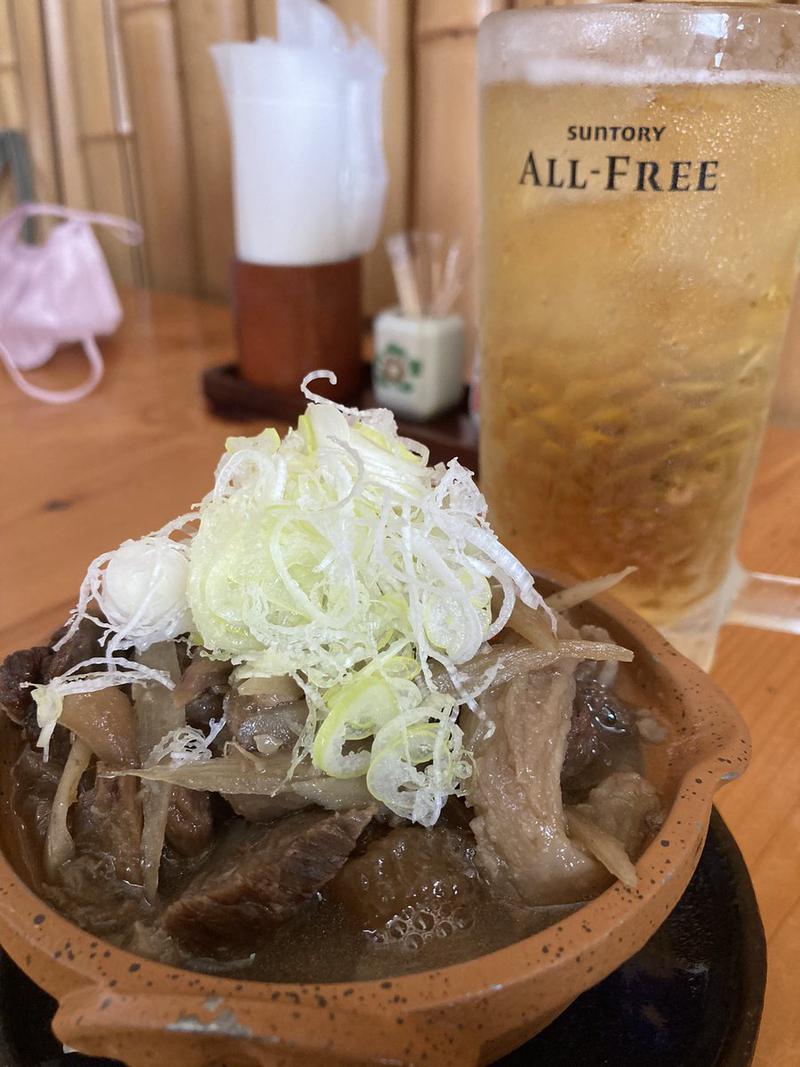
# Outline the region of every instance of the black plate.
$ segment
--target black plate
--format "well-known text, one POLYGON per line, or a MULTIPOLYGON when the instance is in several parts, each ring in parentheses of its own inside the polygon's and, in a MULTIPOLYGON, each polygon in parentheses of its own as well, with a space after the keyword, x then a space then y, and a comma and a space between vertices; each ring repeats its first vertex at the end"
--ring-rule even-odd
MULTIPOLYGON (((500 1062, 504 1067, 746 1067, 751 1063, 762 1010, 766 975, 766 953, 763 929, 748 872, 730 832, 715 810, 700 864, 680 903, 645 948, 597 986, 582 995, 542 1034, 500 1062)), ((48 1029, 56 1003, 38 988, 3 954, 0 958, 0 1067, 119 1067, 115 1061, 65 1054, 48 1029)))

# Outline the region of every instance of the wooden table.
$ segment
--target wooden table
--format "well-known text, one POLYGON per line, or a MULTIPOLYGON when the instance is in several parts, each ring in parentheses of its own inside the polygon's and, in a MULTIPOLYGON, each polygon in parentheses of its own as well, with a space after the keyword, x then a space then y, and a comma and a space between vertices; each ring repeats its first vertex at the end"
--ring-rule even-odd
MULTIPOLYGON (((6 379, 0 380, 0 462, 2 469, 0 580, 0 654, 37 642, 65 619, 88 563, 98 553, 155 528, 202 497, 228 434, 254 431, 253 424, 222 423, 207 414, 199 386, 200 371, 232 356, 228 309, 170 295, 133 292, 125 295, 126 319, 116 336, 103 345, 109 369, 99 391, 77 405, 60 408, 36 403, 17 392, 6 379)), ((755 1062, 758 1067, 796 1067, 800 1062, 800 1014, 796 981, 800 965, 800 638, 729 627, 723 634, 714 675, 740 708, 752 731, 755 756, 746 776, 720 793, 719 807, 741 846, 756 885, 769 945, 769 976, 765 1011, 755 1062)), ((744 564, 763 570, 800 575, 800 432, 772 427, 768 434, 746 524, 742 552, 744 564)), ((73 384, 84 368, 73 353, 63 353, 34 377, 40 384, 73 384)))

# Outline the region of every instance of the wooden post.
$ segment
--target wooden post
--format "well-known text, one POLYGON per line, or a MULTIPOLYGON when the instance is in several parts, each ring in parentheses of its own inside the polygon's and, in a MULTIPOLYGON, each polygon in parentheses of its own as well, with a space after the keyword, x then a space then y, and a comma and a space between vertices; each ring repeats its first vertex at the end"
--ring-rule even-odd
MULTIPOLYGON (((415 72, 414 111, 414 157, 413 218, 415 226, 424 229, 439 230, 449 237, 459 236, 473 259, 476 252, 479 207, 477 183, 478 159, 477 125, 476 40, 478 23, 490 12, 508 7, 506 0, 424 0, 418 5, 414 37, 415 72)), ((477 322, 477 287, 474 268, 470 273, 458 307, 467 324, 467 361, 471 363, 477 322)))

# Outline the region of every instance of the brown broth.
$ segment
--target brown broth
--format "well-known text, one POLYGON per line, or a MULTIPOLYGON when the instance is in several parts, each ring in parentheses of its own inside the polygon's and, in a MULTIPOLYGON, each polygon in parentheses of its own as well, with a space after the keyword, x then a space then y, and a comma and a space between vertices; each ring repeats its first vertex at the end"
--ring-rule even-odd
POLYGON ((441 937, 429 921, 430 909, 408 908, 407 933, 390 937, 382 944, 350 917, 342 905, 321 899, 310 902, 302 912, 274 930, 269 939, 249 960, 232 965, 196 958, 183 958, 183 966, 198 971, 217 971, 234 977, 269 982, 341 982, 378 979, 445 967, 499 950, 556 922, 579 907, 575 905, 530 909, 523 915, 492 899, 488 897, 472 910, 469 923, 441 937), (424 935, 420 937, 419 930, 426 928, 424 935))
MULTIPOLYGON (((355 914, 324 891, 305 904, 295 915, 269 933, 252 955, 245 959, 221 961, 188 955, 161 930, 160 917, 165 905, 178 896, 198 865, 167 851, 163 862, 159 905, 147 906, 136 886, 117 885, 115 890, 130 898, 114 920, 109 921, 109 907, 97 907, 79 894, 70 895, 36 880, 34 888, 75 923, 117 945, 178 967, 252 980, 275 982, 343 982, 382 978, 448 966, 494 952, 543 929, 579 908, 581 904, 523 908, 500 898, 473 866, 468 904, 428 897, 419 902, 410 902, 388 921, 368 930, 355 914)), ((643 771, 642 746, 635 728, 626 732, 608 731, 605 774, 615 770, 643 771)), ((15 771, 13 804, 33 854, 41 854, 46 826, 43 820, 32 821, 32 781, 15 771)), ((455 818, 449 808, 442 821, 465 833, 465 808, 455 818)), ((581 798, 581 789, 569 797, 573 802, 581 798)), ((232 817, 230 829, 243 821, 232 817)))

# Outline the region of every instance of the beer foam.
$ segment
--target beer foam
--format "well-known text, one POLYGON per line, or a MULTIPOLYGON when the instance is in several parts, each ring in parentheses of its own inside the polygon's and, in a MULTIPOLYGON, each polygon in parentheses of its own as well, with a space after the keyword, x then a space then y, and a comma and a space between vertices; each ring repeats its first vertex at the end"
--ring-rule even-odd
POLYGON ((613 65, 595 61, 571 59, 552 59, 534 58, 519 55, 504 57, 502 64, 497 63, 494 70, 484 75, 483 84, 521 81, 540 86, 573 85, 632 86, 645 87, 661 85, 677 86, 688 85, 765 85, 800 86, 800 71, 792 74, 768 70, 736 69, 701 69, 642 64, 635 66, 613 65))
POLYGON ((638 4, 541 7, 525 11, 508 11, 491 14, 480 24, 478 39, 480 82, 525 82, 536 85, 663 86, 765 85, 800 86, 800 8, 784 11, 743 8, 734 17, 728 12, 681 4, 638 4))

